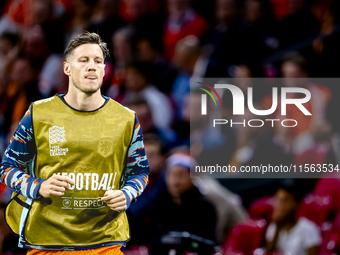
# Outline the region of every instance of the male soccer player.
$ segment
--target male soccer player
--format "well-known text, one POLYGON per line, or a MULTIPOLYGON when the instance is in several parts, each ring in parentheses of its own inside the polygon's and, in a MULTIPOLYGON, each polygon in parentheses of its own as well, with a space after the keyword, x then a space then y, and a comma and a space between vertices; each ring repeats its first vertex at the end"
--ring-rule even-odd
POLYGON ((100 89, 104 74, 104 59, 108 52, 106 45, 96 33, 85 33, 74 38, 69 44, 65 52, 64 72, 69 78, 68 92, 32 103, 19 125, 6 150, 0 167, 1 181, 10 187, 15 193, 6 210, 6 221, 13 231, 19 235, 19 247, 31 248, 27 254, 33 255, 52 254, 123 254, 123 249, 130 236, 128 223, 125 211, 133 200, 142 193, 148 181, 149 167, 145 153, 141 129, 134 112, 101 94, 100 89))

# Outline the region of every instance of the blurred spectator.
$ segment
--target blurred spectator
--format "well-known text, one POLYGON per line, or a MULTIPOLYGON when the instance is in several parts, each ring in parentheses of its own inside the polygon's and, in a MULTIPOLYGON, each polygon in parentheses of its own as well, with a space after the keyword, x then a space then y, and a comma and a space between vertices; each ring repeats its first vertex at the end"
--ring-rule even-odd
POLYGON ((172 63, 168 61, 162 57, 162 46, 161 39, 154 35, 146 36, 148 35, 142 35, 137 39, 136 46, 136 57, 138 61, 147 62, 152 63, 155 68, 155 84, 159 90, 165 93, 170 93, 175 79, 177 75, 178 71, 173 67, 172 63))
POLYGON ((153 13, 158 12, 161 4, 160 2, 162 1, 152 0, 123 0, 121 4, 120 11, 120 13, 124 20, 129 21, 131 22, 136 20, 145 14, 149 12, 153 13))
POLYGON ((273 7, 273 14, 274 14, 277 21, 281 21, 288 15, 289 11, 289 0, 271 0, 271 3, 273 7))
POLYGON ((322 241, 319 227, 313 222, 303 217, 299 218, 297 215, 299 206, 303 198, 304 194, 302 187, 298 185, 296 181, 288 179, 282 182, 282 184, 275 194, 275 199, 272 218, 272 221, 269 225, 266 232, 266 241, 267 253, 277 252, 284 253, 288 253, 292 255, 307 255, 318 254, 320 245, 322 241))
POLYGON ((138 34, 149 36, 154 36, 161 39, 163 30, 165 18, 164 1, 154 0, 125 0, 121 2, 121 15, 124 20, 135 29, 138 34))
POLYGON ((184 98, 190 93, 190 79, 194 74, 194 70, 198 59, 201 53, 198 38, 191 36, 187 36, 176 44, 175 52, 173 60, 173 65, 179 69, 178 75, 177 75, 173 85, 171 91, 172 96, 176 103, 178 110, 177 115, 181 120, 183 117, 184 98))
POLYGON ((238 40, 239 44, 238 51, 238 58, 239 64, 256 64, 261 62, 263 58, 268 56, 280 48, 280 43, 275 34, 276 24, 275 20, 272 15, 271 6, 269 0, 246 0, 244 4, 244 18, 240 25, 240 36, 238 40))
MULTIPOLYGON (((292 163, 292 159, 291 155, 285 152, 280 145, 275 141, 273 132, 268 132, 267 123, 260 127, 252 127, 248 125, 248 120, 255 119, 264 121, 264 116, 255 115, 245 108, 245 114, 241 116, 235 116, 231 117, 234 124, 229 132, 229 138, 234 132, 235 136, 235 149, 228 151, 229 164, 236 167, 239 170, 241 166, 245 167, 260 166, 261 164, 277 166, 290 164, 292 163)), ((235 173, 234 175, 239 174, 239 178, 247 176, 247 179, 232 179, 224 181, 226 187, 233 190, 232 186, 236 186, 240 185, 244 188, 237 188, 238 192, 242 199, 243 205, 247 207, 252 201, 262 195, 264 195, 276 184, 279 174, 272 175, 271 178, 262 179, 255 173, 248 173, 244 174, 240 173, 235 173), (256 177, 258 178, 252 178, 252 176, 256 177)), ((254 108, 262 110, 261 105, 255 102, 254 108)), ((224 178, 228 178, 227 174, 224 178)), ((228 174, 233 175, 233 172, 228 174)))
POLYGON ((161 42, 159 39, 154 36, 140 35, 138 39, 137 37, 136 44, 136 48, 137 52, 136 53, 138 61, 142 61, 156 64, 158 62, 165 62, 165 61, 161 55, 162 51, 162 47, 161 42))
MULTIPOLYGON (((242 122, 248 123, 249 120, 257 118, 258 119, 262 118, 251 113, 247 108, 244 115, 240 118, 235 118, 234 122, 242 123, 234 126, 236 134, 236 149, 231 159, 230 164, 239 167, 242 165, 254 166, 262 164, 269 164, 274 165, 287 164, 291 161, 289 155, 285 154, 281 148, 275 141, 272 134, 266 132, 265 126, 257 127, 252 127, 246 124, 243 127, 242 122)), ((256 109, 261 109, 260 105, 255 106, 256 109)))
POLYGON ((229 234, 231 229, 237 224, 246 220, 248 216, 245 209, 243 208, 241 198, 237 195, 231 192, 223 186, 214 178, 205 177, 203 178, 193 178, 193 182, 194 184, 208 201, 212 203, 215 209, 217 214, 216 237, 217 242, 222 245, 229 234))
MULTIPOLYGON (((243 125, 223 125, 224 133, 229 134, 229 138, 235 136, 236 149, 233 153, 230 163, 238 167, 242 165, 256 165, 266 162, 276 165, 282 163, 286 163, 290 162, 289 158, 274 140, 272 128, 266 124, 261 127, 251 127, 247 124, 243 125)), ((255 109, 269 109, 272 104, 272 96, 268 87, 264 79, 258 80, 253 77, 253 73, 256 73, 256 69, 246 65, 239 65, 235 67, 235 79, 233 79, 233 83, 240 88, 245 96, 246 98, 248 95, 248 88, 252 88, 253 92, 252 96, 253 104, 255 109)), ((235 122, 240 123, 248 123, 249 120, 254 119, 260 119, 264 121, 263 117, 254 115, 247 109, 245 110, 245 114, 241 116, 233 116, 233 99, 231 93, 226 90, 222 97, 223 107, 223 118, 227 119, 231 119, 235 122)))
MULTIPOLYGON (((215 116, 202 115, 200 110, 201 108, 201 99, 202 91, 198 89, 194 89, 185 99, 185 104, 183 117, 184 124, 187 124, 190 128, 188 134, 190 130, 190 141, 186 141, 190 144, 190 154, 196 158, 200 165, 213 165, 218 164, 223 165, 227 165, 235 148, 233 140, 234 133, 223 133, 219 128, 212 128, 209 124, 210 119, 215 116), (196 110, 189 111, 191 108, 196 110)), ((208 113, 210 106, 208 103, 208 113)), ((189 140, 189 133, 188 138, 189 140)))
POLYGON ((39 69, 38 82, 38 87, 40 92, 43 97, 48 97, 52 95, 57 91, 59 86, 61 86, 63 74, 63 60, 61 56, 57 54, 50 52, 47 44, 45 35, 42 29, 38 26, 34 26, 25 32, 23 40, 24 42, 24 50, 25 54, 35 62, 39 69))
POLYGON ((279 29, 279 35, 282 48, 285 48, 292 45, 303 41, 311 37, 316 35, 319 31, 320 25, 313 16, 310 11, 310 6, 307 0, 289 0, 289 14, 281 23, 279 29))
MULTIPOLYGON (((156 136, 158 135, 148 134, 149 135, 144 135, 144 143, 146 147, 147 147, 146 152, 148 156, 148 161, 152 162, 150 164, 149 162, 150 168, 149 180, 148 189, 150 190, 154 188, 152 187, 160 182, 156 181, 160 178, 163 173, 165 162, 165 157, 164 146, 161 142, 161 140, 156 136)), ((147 191, 146 194, 148 193, 147 191)))
POLYGON ((330 1, 331 2, 330 6, 328 1, 316 1, 314 8, 314 15, 321 23, 320 33, 318 37, 313 42, 313 52, 316 56, 316 62, 317 70, 316 68, 317 73, 314 77, 339 77, 338 73, 337 62, 340 56, 340 52, 337 47, 340 42, 340 35, 338 27, 340 20, 340 1, 330 1))
POLYGON ((168 192, 161 196, 153 210, 152 224, 155 228, 153 243, 151 247, 151 253, 159 254, 159 251, 162 251, 161 242, 161 236, 168 233, 170 231, 185 231, 198 236, 215 241, 216 212, 211 203, 206 200, 194 185, 192 180, 190 177, 190 167, 195 165, 193 159, 188 155, 179 153, 175 153, 167 159, 166 166, 166 184, 168 192))
POLYGON ((134 34, 134 31, 132 27, 124 27, 120 29, 113 35, 112 39, 113 47, 113 55, 115 59, 115 65, 119 67, 124 68, 127 63, 132 61, 133 55, 132 42, 132 38, 134 34))
POLYGON ((73 6, 73 14, 72 18, 66 28, 66 31, 64 37, 64 48, 66 48, 68 44, 71 39, 87 30, 91 22, 91 18, 95 7, 96 0, 72 0, 73 6))
POLYGON ((167 59, 172 59, 177 42, 182 39, 189 35, 193 35, 199 38, 207 31, 208 25, 206 21, 194 11, 191 7, 190 0, 167 0, 168 4, 168 17, 165 25, 163 37, 164 50, 164 54, 167 59))
MULTIPOLYGON (((302 164, 307 162, 312 163, 326 163, 327 154, 331 152, 329 141, 331 130, 331 126, 326 121, 326 111, 331 95, 329 88, 313 83, 309 78, 307 62, 301 55, 294 55, 288 58, 282 65, 282 72, 284 85, 288 87, 299 87, 308 89, 311 93, 312 97, 308 102, 304 103, 304 106, 312 115, 305 115, 302 111, 297 109, 295 105, 290 104, 286 106, 286 114, 285 118, 295 120, 299 123, 295 127, 287 128, 280 126, 279 133, 286 147, 290 149, 295 156, 296 163, 302 164)), ((297 98, 302 95, 290 93, 287 98, 297 98)))
POLYGON ((191 35, 184 38, 177 43, 175 49, 175 53, 174 57, 172 61, 176 67, 180 69, 185 74, 190 77, 194 75, 199 75, 197 76, 202 77, 201 71, 199 74, 195 74, 195 66, 197 61, 201 54, 201 49, 199 39, 196 37, 191 35))
POLYGON ((216 75, 211 75, 211 77, 222 77, 231 76, 230 73, 233 65, 237 64, 238 57, 237 52, 239 36, 237 29, 237 25, 239 13, 239 9, 236 0, 217 0, 215 3, 215 16, 216 24, 214 28, 210 30, 204 35, 202 43, 205 45, 206 51, 212 51, 209 60, 209 68, 219 73, 214 74, 216 75))
POLYGON ((117 30, 112 37, 112 42, 113 56, 114 62, 112 66, 112 78, 111 85, 107 93, 111 98, 116 98, 118 94, 121 87, 120 87, 125 75, 125 68, 127 64, 133 60, 133 44, 132 39, 134 35, 135 31, 132 27, 124 27, 117 30))
POLYGON ((54 5, 53 7, 53 2, 49 0, 35 0, 32 7, 32 26, 37 25, 41 25, 49 22, 53 17, 53 11, 54 5))
MULTIPOLYGON (((7 135, 8 138, 11 137, 17 127, 18 124, 28 107, 30 103, 41 98, 37 86, 37 69, 29 58, 19 58, 14 62, 11 74, 11 79, 9 84, 5 92, 2 96, 0 102, 0 112, 2 121, 0 127, 0 133, 3 135, 7 135)), ((6 143, 10 140, 6 139, 6 143)))
POLYGON ((5 31, 22 32, 22 30, 32 26, 36 24, 41 24, 48 20, 56 18, 60 18, 64 13, 70 9, 70 1, 66 0, 42 0, 44 1, 36 0, 8 0, 6 3, 5 11, 0 20, 0 35, 5 31), (50 7, 53 7, 53 12, 51 13, 50 7), (36 22, 38 21, 44 21, 42 22, 36 22))
POLYGON ((58 9, 58 4, 51 0, 35 0, 31 10, 33 15, 32 20, 32 27, 36 26, 40 26, 44 32, 47 46, 50 52, 61 53, 63 52, 64 33, 63 28, 64 30, 64 20, 60 16, 61 14, 57 15, 56 13, 58 9))
MULTIPOLYGON (((248 91, 248 87, 253 87, 254 85, 253 73, 248 65, 239 65, 235 66, 233 75, 231 75, 235 78, 234 81, 235 85, 241 89, 244 95, 247 95, 248 91)), ((233 105, 233 100, 232 95, 230 92, 226 91, 222 96, 223 108, 222 110, 225 118, 229 118, 232 117, 233 105)), ((257 98, 253 100, 257 102, 258 104, 259 102, 259 98, 257 98)), ((256 87, 255 92, 258 90, 256 87)))
POLYGON ((98 0, 97 3, 96 13, 95 14, 92 22, 88 28, 88 31, 93 32, 99 34, 102 40, 107 43, 110 52, 112 52, 112 46, 110 43, 112 37, 116 30, 123 26, 124 24, 118 13, 119 9, 120 0, 98 0))
MULTIPOLYGON (((271 101, 267 103, 268 98, 272 99, 272 92, 268 84, 267 85, 267 80, 263 79, 257 79, 254 77, 263 77, 263 73, 261 69, 259 70, 258 66, 254 65, 235 65, 233 72, 233 83, 242 90, 242 91, 246 98, 248 94, 248 88, 253 88, 253 92, 252 97, 254 103, 259 104, 265 109, 271 108, 271 101)), ((232 111, 232 104, 233 102, 231 93, 227 92, 228 93, 223 93, 222 99, 223 101, 223 105, 227 110, 232 111)))
POLYGON ((172 149, 176 145, 178 145, 177 136, 176 132, 175 132, 169 128, 157 128, 154 124, 152 115, 150 107, 145 99, 137 97, 127 103, 128 107, 135 112, 139 120, 141 127, 143 127, 143 135, 155 135, 159 138, 162 145, 168 150, 172 149))
POLYGON ((178 111, 177 115, 179 119, 183 119, 183 113, 185 101, 184 100, 186 96, 190 93, 190 78, 195 77, 195 78, 204 77, 219 77, 218 73, 214 73, 214 69, 209 69, 209 60, 207 55, 203 51, 198 38, 192 35, 190 35, 179 41, 176 45, 175 53, 172 61, 175 67, 179 69, 178 75, 176 76, 171 92, 172 96, 175 101, 177 105, 178 111))
POLYGON ((4 32, 0 37, 0 96, 1 96, 5 89, 5 87, 8 82, 9 78, 7 75, 10 70, 9 71, 11 65, 17 56, 20 50, 21 39, 19 34, 10 32, 4 32))
POLYGON ((125 72, 126 72, 125 76, 124 87, 125 91, 120 95, 116 99, 121 102, 126 104, 137 96, 143 97, 147 102, 150 107, 153 120, 156 127, 162 129, 162 128, 166 129, 169 128, 173 118, 173 111, 171 105, 170 100, 153 85, 152 84, 153 67, 151 64, 140 62, 135 62, 126 66, 125 72))
POLYGON ((5 11, 0 20, 0 36, 4 31, 19 32, 23 29, 21 28, 29 26, 32 24, 32 13, 30 8, 33 4, 34 0, 10 0, 6 2, 6 4, 5 11))

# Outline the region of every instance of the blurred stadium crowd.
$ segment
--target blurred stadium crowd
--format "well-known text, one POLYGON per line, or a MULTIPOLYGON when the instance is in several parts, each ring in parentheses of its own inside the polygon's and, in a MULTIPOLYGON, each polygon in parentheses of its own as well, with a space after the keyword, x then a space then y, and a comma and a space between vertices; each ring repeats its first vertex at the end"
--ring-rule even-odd
MULTIPOLYGON (((205 160, 218 151, 223 151, 221 164, 237 166, 267 164, 340 164, 340 122, 338 118, 340 87, 335 79, 325 83, 314 81, 310 77, 327 78, 339 76, 340 42, 340 3, 336 0, 87 0, 0 0, 0 155, 2 155, 21 118, 31 102, 67 90, 68 78, 63 72, 63 51, 71 38, 84 31, 97 32, 108 45, 111 54, 106 60, 105 75, 101 92, 135 111, 142 127, 146 151, 151 169, 149 184, 144 193, 128 210, 132 236, 126 254, 207 254, 214 254, 210 247, 219 245, 221 254, 260 254, 279 252, 274 254, 340 254, 340 174, 334 171, 329 179, 280 180, 276 179, 190 179, 190 163, 205 160), (263 77, 270 78, 297 78, 281 85, 307 88, 312 94, 312 99, 304 105, 313 115, 308 117, 294 108, 287 108, 287 119, 295 119, 300 123, 297 127, 288 129, 263 127, 259 128, 223 128, 218 137, 212 136, 204 129, 192 127, 190 141, 190 105, 200 107, 200 94, 194 92, 189 99, 191 77, 199 78, 218 77, 227 79, 263 77)), ((258 108, 269 109, 271 105, 271 88, 260 84, 252 84, 243 79, 237 84, 246 95, 248 86, 257 86, 254 101, 258 108)), ((0 213, 0 247, 3 253, 24 253, 16 248, 16 238, 12 236, 0 213)), ((224 118, 231 118, 232 101, 229 95, 222 95, 224 118)), ((10 198, 10 192, 1 186, 1 211, 10 198)), ((253 118, 251 112, 246 112, 245 118, 253 118)), ((198 117, 191 120, 191 124, 201 121, 198 117)))

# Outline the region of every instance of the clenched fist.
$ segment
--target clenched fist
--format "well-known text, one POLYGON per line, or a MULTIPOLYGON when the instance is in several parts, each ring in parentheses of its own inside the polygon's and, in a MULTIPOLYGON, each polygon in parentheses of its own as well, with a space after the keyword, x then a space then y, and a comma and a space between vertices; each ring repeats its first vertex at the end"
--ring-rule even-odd
POLYGON ((103 201, 109 206, 111 210, 116 211, 123 211, 125 210, 127 206, 126 197, 122 191, 120 190, 109 190, 105 192, 104 197, 101 198, 101 201, 103 201))
POLYGON ((65 194, 66 188, 69 188, 69 184, 71 185, 75 185, 74 181, 67 176, 54 175, 43 182, 42 183, 39 190, 39 194, 45 198, 47 198, 53 196, 62 196, 65 194))

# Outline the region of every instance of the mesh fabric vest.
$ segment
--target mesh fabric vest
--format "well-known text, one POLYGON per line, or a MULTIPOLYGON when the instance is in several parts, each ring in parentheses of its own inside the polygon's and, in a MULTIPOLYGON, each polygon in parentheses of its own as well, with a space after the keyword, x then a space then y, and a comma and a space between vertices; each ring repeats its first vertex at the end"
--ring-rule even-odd
POLYGON ((26 246, 62 249, 74 249, 78 247, 92 247, 104 244, 124 242, 128 240, 130 235, 126 214, 113 211, 100 199, 106 191, 111 189, 116 190, 121 188, 126 162, 127 151, 132 138, 136 114, 112 100, 107 100, 104 106, 94 111, 88 112, 77 111, 66 105, 59 96, 54 97, 32 103, 32 116, 35 142, 37 149, 37 154, 32 175, 39 178, 47 179, 55 174, 68 176, 75 181, 75 185, 70 187, 62 197, 56 196, 49 198, 31 199, 18 195, 16 199, 11 201, 6 211, 6 220, 12 230, 20 235, 20 242, 24 242, 26 246))

